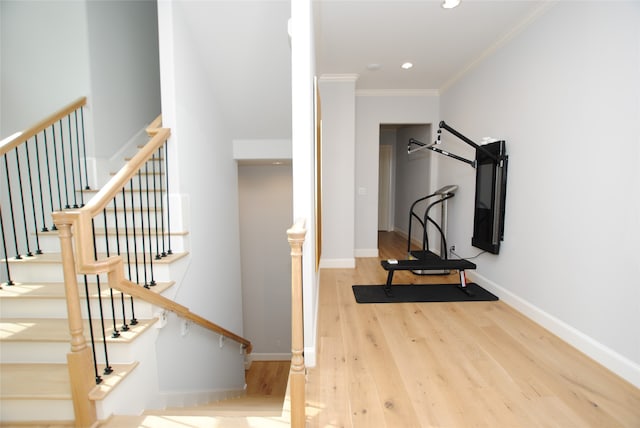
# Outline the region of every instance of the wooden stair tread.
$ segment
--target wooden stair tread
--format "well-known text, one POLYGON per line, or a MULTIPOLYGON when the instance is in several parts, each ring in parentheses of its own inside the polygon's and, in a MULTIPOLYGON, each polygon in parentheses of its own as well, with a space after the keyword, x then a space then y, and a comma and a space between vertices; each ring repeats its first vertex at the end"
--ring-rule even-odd
MULTIPOLYGON (((44 299, 48 298, 55 299, 66 299, 64 287, 63 283, 16 283, 11 286, 4 286, 0 291, 0 299, 17 299, 21 298, 26 299, 44 299)), ((148 289, 157 293, 161 293, 175 284, 175 281, 169 282, 159 282, 154 286, 148 289)), ((103 298, 110 296, 110 288, 104 283, 101 294, 103 298)), ((80 297, 85 298, 84 285, 79 288, 80 297)), ((91 298, 96 299, 99 297, 96 291, 90 293, 91 298)), ((88 283, 90 289, 95 290, 96 283, 88 283)))
MULTIPOLYGON (((101 375, 102 379, 101 383, 95 386, 89 394, 89 399, 96 401, 103 400, 120 382, 126 378, 126 376, 132 372, 138 364, 137 362, 126 364, 113 364, 112 366, 113 372, 108 375, 101 375)), ((103 373, 104 366, 100 366, 100 373, 103 373)))
MULTIPOLYGON (((44 254, 36 255, 28 257, 24 256, 20 259, 10 258, 7 260, 11 263, 25 263, 23 264, 35 263, 61 264, 61 253, 45 253, 44 254)), ((157 260, 153 260, 153 264, 169 264, 186 256, 189 252, 181 252, 172 254, 157 260)), ((106 259, 107 257, 105 253, 98 253, 98 260, 106 259)), ((143 260, 143 256, 140 252, 138 255, 139 260, 143 260)), ((126 264, 126 256, 123 255, 125 262, 126 264)), ((132 253, 131 258, 135 257, 132 253)), ((111 255, 115 257, 115 254, 111 255)), ((146 255, 148 258, 148 253, 146 255)))
POLYGON ((4 363, 0 365, 0 397, 3 399, 59 399, 66 400, 71 399, 71 389, 69 383, 69 376, 68 369, 66 364, 34 364, 4 363))
MULTIPOLYGON (((0 399, 59 399, 64 400, 71 399, 68 368, 66 364, 40 364, 4 363, 0 366, 0 399)), ((137 366, 137 362, 126 364, 111 364, 112 373, 103 376, 104 365, 99 365, 98 369, 103 381, 91 391, 89 398, 93 400, 101 400, 137 366)))
MULTIPOLYGON (((69 327, 67 319, 24 318, 24 319, 13 318, 7 319, 0 319, 0 341, 27 342, 69 342, 70 338, 69 327)), ((108 342, 119 343, 125 343, 132 340, 152 325, 157 319, 150 319, 148 320, 138 320, 137 325, 130 325, 128 331, 120 331, 120 337, 116 338, 112 338, 113 326, 111 321, 105 319, 105 333, 108 342)), ((94 331, 96 334, 96 341, 101 341, 102 334, 97 331, 99 324, 99 320, 94 320, 94 331)), ((84 332, 88 341, 90 336, 88 321, 85 320, 84 332)), ((122 321, 117 319, 117 327, 120 328, 122 321)))

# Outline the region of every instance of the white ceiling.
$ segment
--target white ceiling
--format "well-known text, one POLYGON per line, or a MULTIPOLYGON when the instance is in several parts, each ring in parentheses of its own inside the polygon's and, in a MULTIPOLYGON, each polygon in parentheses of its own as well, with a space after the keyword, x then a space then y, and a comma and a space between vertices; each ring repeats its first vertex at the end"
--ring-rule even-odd
POLYGON ((441 0, 384 1, 344 0, 315 0, 314 7, 317 65, 318 74, 330 74, 355 73, 359 75, 356 85, 357 89, 442 89, 474 63, 529 20, 547 1, 493 0, 463 0, 458 8, 446 10, 441 7, 441 0), (414 68, 405 71, 399 66, 406 61, 413 62, 414 68), (380 68, 376 72, 366 68, 370 64, 379 64, 380 68))
MULTIPOLYGON (((450 10, 441 9, 441 0, 313 0, 314 7, 317 74, 358 74, 357 90, 440 90, 520 28, 550 1, 496 0, 463 0, 458 8, 450 10), (403 71, 399 66, 406 61, 414 62, 414 68, 403 71), (371 71, 366 68, 370 64, 380 64, 380 70, 371 71)), ((204 66, 211 77, 212 89, 224 107, 234 138, 266 139, 290 137, 291 127, 290 45, 287 33, 287 20, 290 15, 290 2, 286 0, 184 0, 176 3, 189 27, 193 43, 198 46, 204 66)))

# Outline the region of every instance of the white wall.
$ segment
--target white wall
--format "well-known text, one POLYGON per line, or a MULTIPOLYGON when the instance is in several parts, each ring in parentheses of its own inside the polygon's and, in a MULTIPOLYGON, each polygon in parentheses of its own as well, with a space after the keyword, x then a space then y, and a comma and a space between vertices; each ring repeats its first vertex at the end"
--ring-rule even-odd
POLYGON ((95 156, 99 158, 108 158, 112 156, 141 129, 160 114, 160 92, 158 46, 158 29, 157 6, 155 1, 101 1, 91 0, 86 2, 91 84, 91 103, 94 114, 95 146, 95 156))
POLYGON ((16 1, 4 0, 0 2, 1 16, 0 30, 1 82, 1 96, 0 138, 8 136, 31 125, 61 107, 90 92, 89 51, 85 2, 67 1, 16 1))
POLYGON ((238 171, 242 279, 244 334, 253 343, 253 351, 250 357, 255 360, 276 359, 289 359, 291 351, 291 264, 290 249, 284 231, 292 225, 292 182, 291 165, 247 165, 239 164, 238 171))
MULTIPOLYGON (((429 92, 401 93, 382 91, 356 92, 356 134, 355 157, 355 185, 357 192, 355 199, 355 257, 376 257, 378 253, 377 233, 378 223, 377 219, 378 211, 378 183, 380 124, 437 124, 439 120, 439 98, 436 93, 429 92)), ((435 139, 435 134, 430 137, 435 139)))
MULTIPOLYGON (((1 97, 0 136, 7 136, 34 123, 81 96, 87 96, 87 105, 84 110, 85 133, 88 157, 100 159, 99 167, 107 167, 106 158, 115 157, 119 166, 123 157, 119 151, 124 145, 137 137, 140 131, 160 113, 160 96, 158 50, 157 7, 155 1, 115 1, 98 0, 84 1, 56 0, 52 1, 0 1, 2 21, 0 28, 1 97)), ((95 177, 108 176, 108 171, 89 171, 93 188, 103 182, 95 177)))
MULTIPOLYGON (((414 201, 431 193, 431 187, 430 182, 432 157, 435 156, 429 150, 424 150, 408 155, 407 150, 408 139, 413 138, 425 143, 431 142, 431 126, 418 125, 400 127, 397 132, 396 151, 396 180, 395 193, 396 197, 395 212, 395 221, 394 228, 407 235, 409 226, 409 210, 414 201)), ((422 243, 423 229, 415 219, 412 225, 412 236, 415 241, 422 243)), ((426 202, 421 203, 416 206, 416 212, 422 217, 427 204, 434 201, 431 199, 426 202)), ((431 246, 431 250, 438 249, 433 246, 434 240, 431 246)), ((432 216, 438 211, 431 211, 432 216)))
MULTIPOLYGON (((441 116, 455 128, 476 141, 487 135, 506 139, 509 161, 506 207, 505 239, 499 255, 484 255, 477 259, 479 281, 497 292, 499 296, 633 383, 640 386, 640 299, 638 249, 640 238, 640 167, 640 2, 558 2, 554 7, 442 95, 441 116)), ((461 184, 461 190, 452 202, 449 243, 456 243, 461 254, 469 255, 477 251, 470 246, 473 217, 473 172, 467 166, 442 159, 438 185, 454 182, 461 184)))
POLYGON ((314 139, 315 127, 313 106, 314 102, 314 74, 315 70, 313 38, 313 25, 311 0, 291 0, 291 18, 292 100, 292 131, 293 191, 293 219, 305 219, 307 232, 303 249, 303 288, 304 310, 304 353, 305 363, 309 366, 315 365, 316 351, 316 328, 319 278, 316 270, 315 187, 315 150, 314 139))
MULTIPOLYGON (((239 335, 243 335, 239 231, 237 166, 233 158, 232 140, 221 112, 221 107, 211 93, 210 81, 216 78, 208 73, 202 62, 203 53, 197 50, 191 36, 188 16, 191 2, 159 2, 160 54, 162 69, 162 107, 164 123, 173 130, 169 143, 170 171, 178 179, 172 181, 172 197, 182 199, 188 207, 184 213, 184 227, 190 231, 191 249, 189 265, 185 276, 176 293, 175 300, 205 318, 239 335)), ((216 346, 218 335, 194 330, 194 333, 181 338, 175 325, 170 325, 161 331, 157 346, 160 386, 164 394, 188 390, 234 389, 244 384, 243 362, 238 345, 230 341, 221 349, 216 346)))
POLYGON ((332 268, 355 268, 354 247, 354 200, 355 194, 353 169, 355 150, 355 88, 357 75, 322 75, 319 81, 322 117, 322 192, 324 196, 322 202, 322 245, 321 267, 332 268))

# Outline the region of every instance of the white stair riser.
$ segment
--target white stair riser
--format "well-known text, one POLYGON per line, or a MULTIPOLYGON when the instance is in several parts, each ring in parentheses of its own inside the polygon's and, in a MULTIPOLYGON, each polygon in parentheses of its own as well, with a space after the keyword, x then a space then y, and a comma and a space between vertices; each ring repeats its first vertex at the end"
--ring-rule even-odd
MULTIPOLYGON (((17 299, 0 299, 0 312, 4 318, 67 318, 66 300, 62 299, 48 298, 41 298, 17 299)), ((152 318, 154 315, 154 306, 140 299, 134 299, 135 318, 144 319, 152 318)), ((120 296, 120 292, 114 291, 114 306, 117 320, 122 320, 122 304, 120 296)), ((109 296, 105 296, 102 300, 103 313, 110 318, 111 316, 111 301, 109 296)), ((94 318, 99 314, 100 306, 97 297, 90 300, 91 306, 91 311, 94 318)), ((125 312, 127 319, 131 317, 131 308, 130 297, 125 296, 125 312)), ((83 318, 88 318, 88 313, 84 297, 81 297, 81 309, 83 318)), ((92 284, 90 289, 95 290, 95 285, 92 284)))
MULTIPOLYGON (((166 234, 167 222, 166 214, 162 218, 162 213, 159 207, 157 212, 152 208, 150 208, 148 213, 145 207, 142 211, 138 210, 132 212, 124 213, 121 205, 118 205, 118 211, 108 210, 107 213, 107 227, 124 229, 125 225, 130 230, 135 227, 139 229, 144 225, 145 227, 150 226, 155 229, 157 223, 160 234, 162 226, 164 225, 166 234)), ((94 222, 97 228, 104 228, 104 217, 100 215, 96 217, 94 222)))
MULTIPOLYGON (((71 342, 18 342, 8 341, 1 344, 0 351, 0 358, 3 363, 45 363, 54 363, 67 364, 67 355, 71 349, 71 342)), ((130 363, 138 359, 137 353, 145 351, 139 348, 148 340, 140 340, 144 337, 156 337, 156 327, 150 326, 141 335, 132 341, 113 339, 107 340, 107 350, 110 364, 123 364, 130 363)), ((101 339, 96 341, 96 358, 99 364, 105 364, 105 359, 103 343, 101 339)), ((89 332, 84 332, 87 339, 87 346, 92 346, 89 342, 89 332)), ((103 333, 95 331, 95 335, 101 338, 103 333)))
MULTIPOLYGON (((70 351, 70 342, 15 342, 9 341, 3 343, 0 349, 0 358, 3 363, 67 363, 67 355, 70 351)), ((123 363, 128 363, 134 361, 135 357, 132 346, 130 342, 124 342, 118 343, 116 339, 108 341, 108 356, 110 364, 123 363)), ((99 340, 96 343, 96 358, 99 364, 105 364, 105 359, 103 345, 103 341, 99 340)), ((94 331, 94 334, 101 337, 101 333, 94 331)), ((90 346, 89 340, 86 346, 90 346)))
MULTIPOLYGON (((44 253, 56 253, 60 251, 60 243, 57 235, 48 234, 39 236, 40 248, 44 253)), ((117 253, 118 245, 122 254, 126 251, 126 244, 124 232, 118 238, 114 235, 109 235, 108 242, 109 250, 110 254, 117 253)), ((182 252, 186 250, 187 239, 187 235, 171 235, 171 247, 174 252, 182 252)), ((138 233, 135 236, 135 247, 141 252, 144 242, 144 247, 149 253, 149 234, 142 235, 138 233)), ((152 254, 156 254, 158 250, 162 253, 163 249, 162 236, 158 235, 159 241, 156 245, 156 239, 155 230, 151 230, 151 246, 152 254)), ((102 253, 106 253, 107 247, 107 241, 104 235, 98 235, 96 239, 97 252, 102 253)), ((132 252, 134 248, 134 236, 130 233, 129 240, 129 248, 132 252)), ((166 251, 169 237, 165 234, 164 250, 166 251)))
POLYGON ((27 399, 20 399, 14 400, 10 399, 6 399, 1 402, 2 408, 2 422, 11 421, 15 422, 26 421, 74 421, 73 405, 71 399, 49 400, 27 399))
MULTIPOLYGON (((12 278, 19 278, 20 282, 40 282, 44 281, 51 282, 63 282, 64 280, 62 268, 60 264, 52 263, 18 263, 10 263, 10 267, 12 278)), ((153 263, 153 279, 156 281, 169 281, 171 277, 171 266, 167 263, 153 263)), ((138 278, 141 283, 144 283, 145 278, 144 276, 145 270, 142 265, 143 259, 139 255, 138 278)), ((147 282, 152 281, 150 269, 147 265, 146 271, 147 275, 147 282)), ((131 271, 135 283, 136 273, 133 263, 131 271)), ((125 274, 128 278, 128 270, 126 262, 124 266, 125 274)), ((83 284, 83 280, 80 276, 79 283, 83 284)), ((92 282, 95 276, 89 276, 92 282)), ((147 262, 149 262, 149 258, 147 254, 147 262)))

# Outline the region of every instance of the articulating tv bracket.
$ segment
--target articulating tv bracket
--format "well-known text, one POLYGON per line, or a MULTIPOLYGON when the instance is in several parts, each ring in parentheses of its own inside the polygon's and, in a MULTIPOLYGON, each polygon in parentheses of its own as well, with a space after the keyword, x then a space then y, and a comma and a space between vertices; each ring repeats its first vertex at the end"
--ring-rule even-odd
POLYGON ((440 139, 443 128, 463 141, 476 149, 482 151, 487 156, 494 160, 499 164, 502 164, 503 158, 499 158, 448 125, 444 121, 440 121, 437 133, 437 137, 436 141, 430 144, 424 143, 410 137, 407 149, 409 154, 411 154, 424 149, 427 149, 452 158, 468 164, 473 168, 477 168, 477 161, 473 159, 473 161, 435 147, 437 145, 441 143, 440 139))

